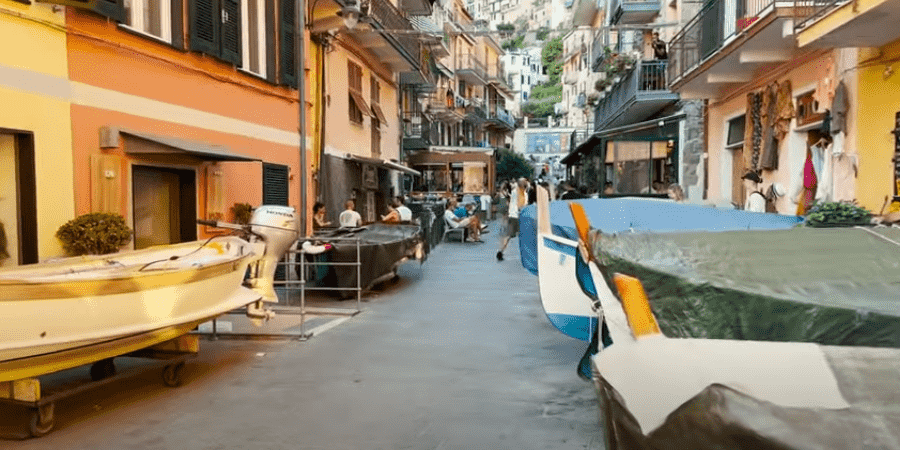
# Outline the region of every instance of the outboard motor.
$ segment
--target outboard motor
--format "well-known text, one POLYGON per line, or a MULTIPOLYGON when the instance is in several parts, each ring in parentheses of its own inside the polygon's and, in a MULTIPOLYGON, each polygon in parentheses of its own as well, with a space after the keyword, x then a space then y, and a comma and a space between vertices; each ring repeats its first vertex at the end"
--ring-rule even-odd
POLYGON ((299 235, 299 219, 298 215, 293 207, 265 205, 255 209, 249 224, 253 241, 262 240, 265 244, 265 250, 263 255, 256 263, 255 269, 251 271, 251 277, 250 281, 252 289, 262 296, 262 301, 247 307, 247 314, 252 318, 269 318, 273 314, 263 308, 263 302, 278 302, 277 296, 274 290, 274 276, 279 262, 285 254, 297 240, 299 235))

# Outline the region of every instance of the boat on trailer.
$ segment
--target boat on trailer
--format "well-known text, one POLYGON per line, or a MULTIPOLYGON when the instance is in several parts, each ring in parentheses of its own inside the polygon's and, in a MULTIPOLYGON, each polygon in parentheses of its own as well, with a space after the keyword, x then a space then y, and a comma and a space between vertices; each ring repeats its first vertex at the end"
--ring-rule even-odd
MULTIPOLYGON (((0 399, 38 407, 41 417, 32 423, 32 435, 44 434, 52 425, 52 403, 48 413, 46 401, 42 402, 37 377, 92 363, 91 378, 99 379, 113 374, 112 358, 162 346, 179 353, 179 339, 202 323, 232 310, 245 308, 250 319, 259 322, 271 316, 264 304, 278 301, 272 285, 277 263, 298 237, 298 219, 293 207, 263 206, 256 209, 248 226, 199 221, 204 224, 239 231, 243 236, 223 235, 199 241, 103 255, 70 258, 44 263, 0 270, 0 321, 4 322, 0 335, 0 388, 8 388, 8 394, 0 394, 0 399)), ((174 373, 169 373, 171 384, 178 384, 174 373)), ((196 351, 196 343, 187 345, 196 351)))
MULTIPOLYGON (((608 449, 657 449, 661 448, 722 449, 793 449, 900 448, 900 405, 895 401, 900 389, 900 350, 891 348, 845 347, 798 342, 768 342, 730 339, 670 338, 663 333, 640 279, 611 271, 605 259, 593 251, 603 239, 601 233, 589 231, 590 225, 579 205, 571 207, 579 240, 563 242, 575 250, 569 279, 581 295, 575 297, 592 311, 597 322, 587 357, 603 413, 608 449)), ((541 289, 544 307, 561 309, 560 302, 574 303, 572 296, 545 296, 541 289)), ((554 275, 542 265, 553 260, 541 257, 540 279, 554 275)), ((539 233, 539 243, 548 242, 547 217, 539 233)), ((548 197, 539 190, 539 203, 546 209, 548 197)), ((538 251, 546 258, 550 246, 538 245, 538 251)), ((553 236, 548 241, 559 242, 562 238, 553 236)))

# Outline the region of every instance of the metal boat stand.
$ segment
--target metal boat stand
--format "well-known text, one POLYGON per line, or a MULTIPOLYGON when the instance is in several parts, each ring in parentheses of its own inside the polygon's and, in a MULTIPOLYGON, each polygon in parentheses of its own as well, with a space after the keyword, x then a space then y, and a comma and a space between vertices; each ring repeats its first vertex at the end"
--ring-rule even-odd
POLYGON ((30 378, 0 382, 0 403, 21 406, 30 409, 29 434, 0 436, 0 438, 22 439, 29 437, 40 437, 50 432, 55 424, 55 405, 56 401, 126 378, 145 372, 154 368, 162 368, 162 381, 166 386, 175 387, 182 385, 186 360, 196 356, 199 350, 199 336, 187 334, 154 346, 119 356, 151 359, 156 362, 119 372, 115 369, 114 358, 104 359, 91 363, 90 371, 91 381, 82 383, 56 391, 49 389, 42 392, 40 378, 30 378))

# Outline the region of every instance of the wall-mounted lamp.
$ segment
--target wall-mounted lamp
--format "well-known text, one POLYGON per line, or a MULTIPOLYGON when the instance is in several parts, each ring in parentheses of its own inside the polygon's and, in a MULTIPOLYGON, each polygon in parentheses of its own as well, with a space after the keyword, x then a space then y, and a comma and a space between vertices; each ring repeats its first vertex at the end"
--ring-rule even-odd
POLYGON ((357 24, 361 16, 361 11, 357 0, 346 0, 345 4, 337 14, 338 16, 343 18, 346 27, 352 30, 357 24))

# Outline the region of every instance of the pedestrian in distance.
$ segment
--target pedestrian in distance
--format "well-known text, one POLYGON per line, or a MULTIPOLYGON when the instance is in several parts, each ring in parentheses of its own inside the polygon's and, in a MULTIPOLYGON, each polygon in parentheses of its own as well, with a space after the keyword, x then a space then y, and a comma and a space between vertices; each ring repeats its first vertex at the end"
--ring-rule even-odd
POLYGON ((355 200, 347 200, 345 203, 345 210, 340 214, 339 219, 340 226, 343 228, 354 228, 362 225, 362 220, 360 214, 355 211, 355 200))
POLYGON ((501 246, 496 255, 498 261, 503 261, 503 253, 511 238, 516 237, 519 231, 519 214, 522 208, 527 207, 528 195, 528 181, 524 178, 520 178, 515 187, 511 189, 507 218, 507 232, 501 239, 501 246))
POLYGON ((750 170, 742 178, 745 190, 748 194, 744 206, 744 210, 753 212, 766 213, 766 202, 765 197, 759 188, 760 183, 762 183, 762 180, 757 172, 750 170))

